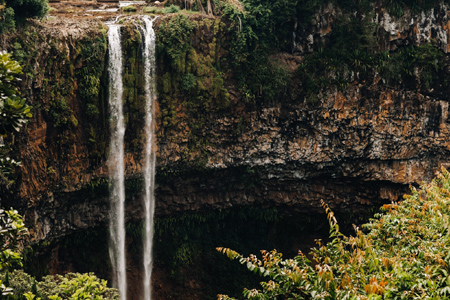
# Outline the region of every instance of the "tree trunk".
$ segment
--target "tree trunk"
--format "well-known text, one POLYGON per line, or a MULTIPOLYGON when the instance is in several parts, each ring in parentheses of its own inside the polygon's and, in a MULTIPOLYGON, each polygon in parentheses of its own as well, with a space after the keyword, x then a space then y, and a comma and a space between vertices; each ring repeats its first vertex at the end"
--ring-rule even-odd
POLYGON ((208 15, 213 15, 213 11, 211 3, 211 0, 207 0, 207 9, 208 15))
POLYGON ((197 4, 199 7, 199 11, 204 14, 206 14, 206 13, 201 2, 201 0, 197 0, 197 4))

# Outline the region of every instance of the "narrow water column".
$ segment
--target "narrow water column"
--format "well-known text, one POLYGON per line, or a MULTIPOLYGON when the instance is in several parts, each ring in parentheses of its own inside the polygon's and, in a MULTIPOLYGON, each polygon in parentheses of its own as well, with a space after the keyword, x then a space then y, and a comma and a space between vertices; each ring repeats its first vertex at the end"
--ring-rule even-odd
POLYGON ((147 16, 143 16, 144 26, 142 27, 144 44, 143 47, 146 101, 146 114, 145 123, 146 141, 144 174, 145 188, 145 227, 144 250, 144 255, 143 259, 145 276, 144 277, 144 300, 151 300, 151 277, 153 262, 153 245, 154 223, 153 219, 155 207, 154 191, 155 183, 155 163, 156 159, 155 152, 155 138, 154 114, 154 103, 157 97, 156 90, 156 76, 155 45, 156 37, 153 28, 153 20, 147 16))
POLYGON ((108 158, 108 164, 110 180, 110 199, 111 203, 110 216, 110 240, 109 251, 114 273, 114 286, 119 289, 122 300, 127 300, 126 293, 127 289, 126 276, 125 245, 125 192, 124 173, 125 169, 124 162, 124 136, 125 130, 123 110, 122 53, 120 35, 120 26, 116 24, 110 24, 108 32, 109 58, 108 72, 109 74, 109 93, 110 127, 111 133, 108 158))

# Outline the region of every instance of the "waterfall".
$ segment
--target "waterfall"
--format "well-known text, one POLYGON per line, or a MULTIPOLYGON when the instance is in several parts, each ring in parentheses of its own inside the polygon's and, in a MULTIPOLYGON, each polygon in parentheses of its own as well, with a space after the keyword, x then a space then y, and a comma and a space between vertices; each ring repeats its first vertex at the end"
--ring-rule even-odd
POLYGON ((123 112, 122 53, 120 35, 120 26, 116 24, 110 24, 108 32, 109 60, 108 70, 109 76, 109 95, 110 123, 111 135, 109 148, 108 161, 109 174, 111 183, 110 194, 111 203, 110 230, 110 240, 109 251, 114 274, 114 285, 119 289, 122 300, 126 300, 127 285, 126 280, 125 239, 125 207, 124 160, 124 138, 125 128, 123 112))
POLYGON ((153 261, 152 253, 153 243, 153 235, 154 227, 153 219, 155 207, 154 191, 155 181, 155 170, 154 127, 154 122, 153 117, 154 113, 154 103, 156 99, 156 78, 155 45, 156 37, 153 28, 153 20, 146 16, 142 16, 145 25, 140 27, 143 33, 143 47, 144 69, 145 88, 146 98, 146 107, 145 130, 146 136, 145 159, 144 171, 145 193, 145 227, 144 250, 144 255, 143 259, 144 265, 144 300, 151 300, 151 277, 153 261))

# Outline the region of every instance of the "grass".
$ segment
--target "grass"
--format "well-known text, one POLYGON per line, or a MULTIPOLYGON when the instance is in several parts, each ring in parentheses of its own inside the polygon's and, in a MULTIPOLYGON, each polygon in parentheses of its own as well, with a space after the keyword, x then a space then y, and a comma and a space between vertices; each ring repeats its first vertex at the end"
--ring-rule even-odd
POLYGON ((130 5, 122 8, 123 12, 135 12, 137 11, 137 7, 130 5))
POLYGON ((143 8, 143 12, 146 13, 160 14, 164 13, 164 10, 161 8, 153 6, 149 6, 151 7, 145 7, 143 8))

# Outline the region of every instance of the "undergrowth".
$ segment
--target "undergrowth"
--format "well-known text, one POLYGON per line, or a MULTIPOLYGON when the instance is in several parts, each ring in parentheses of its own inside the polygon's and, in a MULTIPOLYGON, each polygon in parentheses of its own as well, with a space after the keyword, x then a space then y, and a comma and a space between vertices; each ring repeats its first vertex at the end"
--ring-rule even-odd
MULTIPOLYGON (((261 282, 261 289, 245 289, 242 296, 247 299, 448 299, 450 295, 450 276, 449 272, 450 256, 450 173, 444 168, 436 179, 418 189, 412 188, 411 195, 404 195, 404 201, 384 206, 385 214, 379 214, 368 223, 359 228, 355 226, 355 236, 346 236, 341 233, 333 212, 324 204, 328 217, 331 242, 323 245, 318 240, 317 247, 312 249, 313 263, 302 253, 292 259, 283 259, 282 254, 276 251, 262 251, 262 260, 253 255, 246 257, 228 248, 217 248, 232 260, 236 259, 250 270, 265 277, 267 281, 261 282)), ((219 295, 219 299, 234 299, 224 295, 219 295)))

